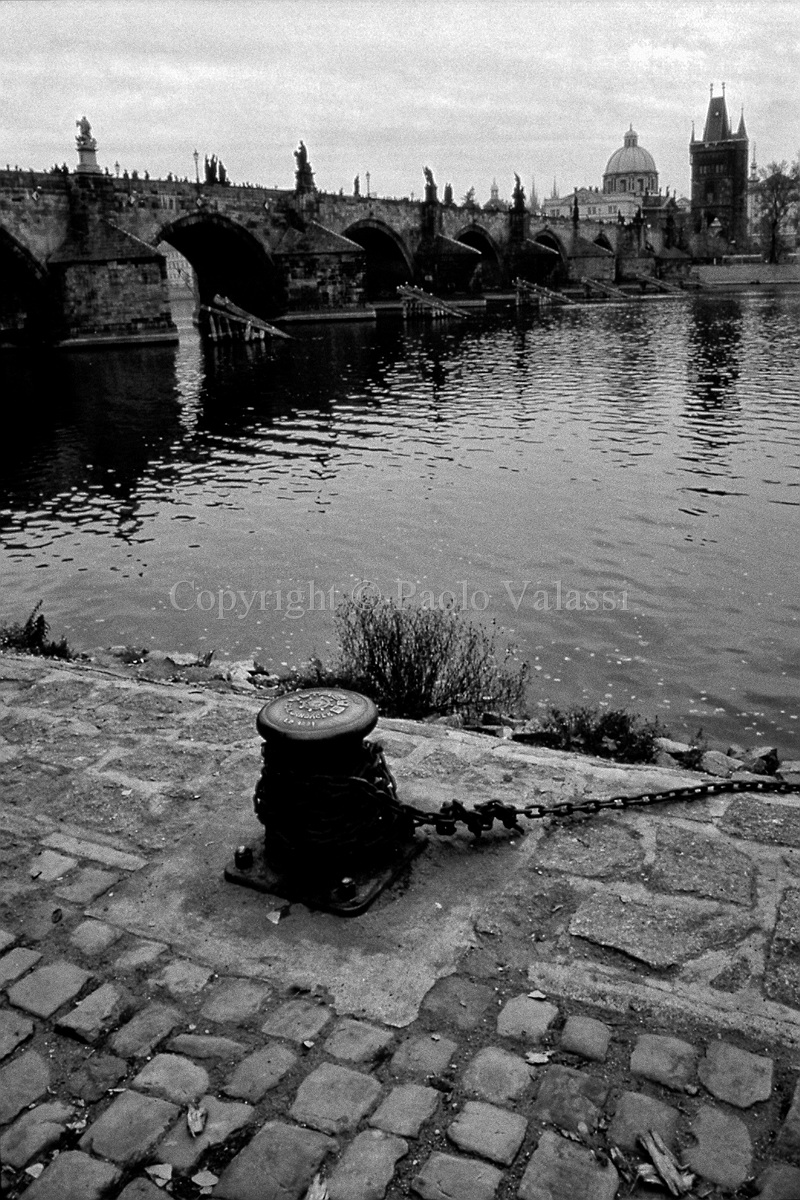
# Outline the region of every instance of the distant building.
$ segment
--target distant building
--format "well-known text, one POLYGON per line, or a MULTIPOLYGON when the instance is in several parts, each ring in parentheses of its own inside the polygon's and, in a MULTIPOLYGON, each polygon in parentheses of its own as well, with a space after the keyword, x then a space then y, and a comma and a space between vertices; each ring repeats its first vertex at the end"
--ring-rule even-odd
POLYGON ((742 109, 738 130, 732 133, 725 100, 725 84, 721 96, 714 97, 713 85, 702 139, 696 139, 693 126, 690 147, 691 177, 691 212, 695 233, 702 233, 712 229, 722 238, 743 248, 747 245, 748 225, 748 168, 749 146, 742 109))
POLYGON ((658 173, 653 156, 638 144, 638 135, 631 125, 624 135, 623 145, 612 154, 605 168, 602 188, 579 188, 565 197, 559 197, 554 184, 554 195, 542 201, 542 212, 548 218, 573 216, 575 204, 577 200, 579 219, 612 221, 616 220, 631 221, 644 205, 658 197, 658 173))
POLYGON ((625 134, 623 147, 614 152, 608 162, 603 177, 603 192, 609 194, 620 194, 642 196, 646 193, 656 193, 658 189, 658 174, 653 156, 646 150, 638 145, 638 135, 631 126, 625 134))

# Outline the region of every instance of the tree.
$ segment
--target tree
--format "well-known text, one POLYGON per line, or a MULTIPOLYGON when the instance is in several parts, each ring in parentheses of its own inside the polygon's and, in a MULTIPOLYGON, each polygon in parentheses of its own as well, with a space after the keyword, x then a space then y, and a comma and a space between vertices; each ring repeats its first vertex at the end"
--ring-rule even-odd
POLYGON ((759 171, 760 178, 754 189, 758 208, 758 231, 762 247, 768 262, 777 264, 787 247, 786 237, 792 224, 797 225, 800 196, 800 158, 789 167, 785 161, 772 163, 759 171))
POLYGON ((475 190, 474 186, 471 186, 465 194, 462 200, 462 205, 471 208, 476 207, 475 190))

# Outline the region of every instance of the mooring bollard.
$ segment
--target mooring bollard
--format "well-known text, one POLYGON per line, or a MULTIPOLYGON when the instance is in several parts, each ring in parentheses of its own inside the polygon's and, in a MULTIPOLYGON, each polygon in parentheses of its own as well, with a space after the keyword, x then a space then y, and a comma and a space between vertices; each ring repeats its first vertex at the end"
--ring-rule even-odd
POLYGON ((239 846, 224 875, 230 881, 343 915, 359 915, 425 845, 424 838, 416 837, 409 812, 398 802, 396 785, 380 745, 364 740, 377 724, 378 712, 371 699, 352 691, 330 687, 299 690, 274 699, 260 710, 255 723, 262 738, 263 767, 254 793, 255 814, 264 827, 263 845, 239 846))

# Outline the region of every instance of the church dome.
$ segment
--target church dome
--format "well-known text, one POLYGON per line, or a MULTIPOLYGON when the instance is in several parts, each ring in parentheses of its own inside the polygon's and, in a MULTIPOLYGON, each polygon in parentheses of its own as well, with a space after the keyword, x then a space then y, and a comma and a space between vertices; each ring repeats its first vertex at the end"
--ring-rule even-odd
POLYGON ((624 136, 624 145, 614 152, 608 161, 604 175, 604 191, 652 192, 657 190, 657 170, 654 158, 649 152, 638 144, 638 135, 631 126, 624 136), (621 180, 625 180, 625 185, 619 186, 621 180))

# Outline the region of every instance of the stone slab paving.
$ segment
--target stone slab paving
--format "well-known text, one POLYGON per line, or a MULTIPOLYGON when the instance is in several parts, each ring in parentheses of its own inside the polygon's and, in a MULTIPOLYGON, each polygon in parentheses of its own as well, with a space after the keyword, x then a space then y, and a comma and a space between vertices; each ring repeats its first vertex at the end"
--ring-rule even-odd
POLYGON ((41 1176, 32 1183, 25 1193, 28 1200, 100 1200, 110 1194, 111 1190, 120 1178, 120 1171, 112 1165, 89 1156, 79 1151, 66 1151, 53 1160, 41 1176))
MULTIPOLYGON (((645 1157, 638 1135, 653 1128, 697 1176, 693 1194, 706 1200, 800 1199, 800 826, 793 797, 724 798, 532 828, 526 839, 501 833, 475 848, 467 836, 432 841, 405 884, 356 921, 342 922, 294 904, 268 922, 269 899, 221 883, 228 842, 252 821, 248 796, 258 772, 254 696, 135 681, 128 675, 5 657, 0 666, 27 686, 0 695, 0 717, 12 710, 28 730, 0 764, 15 802, 0 801, 0 827, 14 843, 9 876, 0 895, 0 1151, 4 1197, 195 1200, 204 1178, 222 1200, 302 1200, 319 1171, 333 1200, 606 1200, 643 1200, 632 1174, 645 1157), (94 733, 37 741, 37 713, 46 706, 49 726, 77 721, 94 733), (161 1162, 175 1171, 166 1189, 157 1188, 144 1169, 161 1162), (141 746, 147 787, 125 774, 141 746), (174 801, 184 767, 192 793, 174 801), (190 1132, 189 1111, 203 1128, 190 1132)), ((401 792, 428 803, 458 795, 470 802, 508 793, 518 801, 644 790, 693 779, 657 768, 626 768, 434 726, 381 721, 401 792)))

